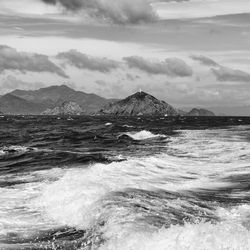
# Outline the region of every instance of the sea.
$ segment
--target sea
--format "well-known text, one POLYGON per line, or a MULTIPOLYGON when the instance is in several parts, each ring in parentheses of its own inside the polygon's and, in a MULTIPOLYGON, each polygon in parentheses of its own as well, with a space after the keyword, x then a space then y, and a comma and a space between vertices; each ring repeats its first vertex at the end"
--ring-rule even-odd
POLYGON ((211 250, 250 250, 250 117, 116 117, 80 116, 76 117, 38 116, 0 116, 0 249, 49 250, 211 250))

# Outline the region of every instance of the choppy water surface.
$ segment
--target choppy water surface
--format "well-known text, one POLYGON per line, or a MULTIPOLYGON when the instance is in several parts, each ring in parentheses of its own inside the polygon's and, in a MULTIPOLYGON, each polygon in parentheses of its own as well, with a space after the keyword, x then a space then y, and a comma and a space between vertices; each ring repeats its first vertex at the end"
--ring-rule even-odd
POLYGON ((0 249, 69 249, 132 250, 205 249, 209 250, 226 249, 244 250, 250 249, 250 118, 169 118, 165 117, 149 118, 112 118, 90 117, 0 117, 0 249))

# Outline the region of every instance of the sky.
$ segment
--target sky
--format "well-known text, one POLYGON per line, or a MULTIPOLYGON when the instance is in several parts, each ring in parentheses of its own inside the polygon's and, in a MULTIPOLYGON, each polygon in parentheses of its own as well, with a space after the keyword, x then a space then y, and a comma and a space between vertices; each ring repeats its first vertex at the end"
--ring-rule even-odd
POLYGON ((75 89, 90 93, 94 93, 107 98, 123 98, 141 89, 177 107, 217 107, 246 106, 250 104, 250 0, 112 0, 0 0, 0 96, 15 89, 37 89, 48 86, 66 84, 75 89))

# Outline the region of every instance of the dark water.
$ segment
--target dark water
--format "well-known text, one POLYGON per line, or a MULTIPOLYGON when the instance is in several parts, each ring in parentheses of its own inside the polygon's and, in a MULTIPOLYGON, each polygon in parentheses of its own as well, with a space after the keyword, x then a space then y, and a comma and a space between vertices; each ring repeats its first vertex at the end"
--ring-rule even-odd
POLYGON ((232 117, 197 118, 193 117, 143 117, 128 118, 104 117, 20 117, 0 117, 0 249, 137 249, 250 249, 250 118, 232 117))

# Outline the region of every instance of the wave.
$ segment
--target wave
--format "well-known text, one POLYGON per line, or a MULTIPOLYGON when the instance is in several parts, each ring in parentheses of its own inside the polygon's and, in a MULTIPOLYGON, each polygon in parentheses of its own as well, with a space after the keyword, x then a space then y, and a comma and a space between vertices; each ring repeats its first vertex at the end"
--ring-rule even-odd
POLYGON ((163 227, 159 229, 154 229, 154 230, 144 227, 126 227, 122 226, 119 228, 110 226, 104 233, 107 239, 106 243, 99 248, 101 250, 124 250, 128 249, 135 250, 149 250, 153 249, 162 250, 168 249, 173 250, 184 250, 188 249, 203 250, 219 250, 223 249, 232 250, 236 250, 240 249, 245 250, 250 249, 250 205, 240 205, 230 209, 218 208, 215 212, 220 218, 220 222, 210 222, 198 221, 194 223, 184 223, 184 225, 172 225, 168 228, 163 227))
MULTIPOLYGON (((223 195, 230 202, 234 199, 239 201, 247 195, 249 191, 242 188, 240 196, 234 187, 236 186, 231 177, 236 172, 245 178, 250 170, 247 166, 248 158, 234 161, 215 160, 211 162, 207 156, 210 152, 203 150, 203 145, 209 145, 211 141, 214 148, 212 154, 220 150, 220 156, 225 160, 231 154, 231 150, 235 151, 237 146, 239 155, 250 151, 249 144, 240 144, 235 146, 229 142, 224 145, 214 131, 204 131, 197 136, 206 138, 199 143, 194 142, 196 131, 190 131, 184 132, 182 136, 173 140, 166 148, 167 152, 150 157, 132 158, 122 162, 114 162, 107 165, 101 164, 95 164, 85 169, 69 169, 61 179, 47 186, 40 198, 39 202, 43 204, 48 215, 56 221, 64 223, 69 226, 73 226, 86 228, 90 225, 97 214, 95 208, 99 206, 98 202, 111 193, 121 191, 128 189, 140 189, 149 191, 158 190, 164 190, 170 192, 190 192, 195 196, 205 198, 204 200, 214 202, 217 194, 223 195), (180 157, 185 149, 185 153, 193 152, 192 144, 196 146, 199 157, 180 157), (217 138, 217 143, 213 142, 214 138, 217 138), (223 150, 226 144, 226 151, 223 150)), ((234 181, 240 182, 240 178, 234 181)))
MULTIPOLYGON (((64 176, 57 181, 49 185, 43 190, 42 195, 35 203, 43 206, 49 217, 55 221, 66 225, 83 229, 89 227, 99 213, 95 210, 100 208, 100 203, 105 197, 113 192, 124 192, 129 189, 138 189, 157 192, 161 193, 160 190, 164 190, 170 192, 179 193, 180 195, 176 196, 177 202, 181 202, 181 193, 193 190, 192 195, 195 195, 196 190, 203 190, 204 195, 206 195, 206 190, 214 190, 220 194, 220 191, 231 187, 232 183, 219 178, 219 171, 217 176, 211 176, 211 170, 204 171, 204 165, 196 166, 192 166, 193 162, 185 162, 178 161, 173 157, 162 155, 161 156, 144 158, 132 159, 122 162, 114 162, 108 165, 100 164, 95 164, 86 169, 70 169, 65 172, 64 176)), ((152 200, 154 196, 147 194, 148 199, 152 200)), ((225 172, 225 168, 221 168, 221 173, 225 172)), ((133 197, 137 193, 134 191, 133 197)), ((228 194, 228 199, 230 202, 230 197, 228 194)), ((210 197, 211 201, 213 201, 213 197, 210 197)), ((234 192, 229 194, 233 196, 234 192)), ((138 197, 142 197, 139 193, 138 197)))
POLYGON ((222 163, 245 162, 250 162, 250 147, 249 142, 247 139, 248 134, 245 127, 241 128, 237 127, 237 130, 233 129, 221 129, 197 130, 193 131, 189 130, 183 131, 179 131, 178 136, 171 138, 171 141, 168 145, 168 152, 171 153, 177 157, 186 157, 184 158, 205 162, 222 163))
MULTIPOLYGON (((0 187, 0 213, 5 215, 0 217, 0 243, 2 239, 11 238, 11 241, 17 239, 18 240, 31 236, 40 231, 47 230, 58 226, 55 222, 48 219, 41 214, 43 213, 40 209, 34 202, 34 198, 40 196, 42 191, 49 183, 54 182, 63 176, 65 172, 63 170, 54 168, 49 170, 38 171, 31 173, 15 175, 10 174, 4 176, 0 176, 0 181, 10 180, 17 183, 17 185, 10 187, 0 187), (10 235, 14 232, 14 235, 10 235)), ((17 247, 12 249, 18 249, 17 247)))
POLYGON ((191 224, 186 224, 183 226, 172 226, 168 229, 161 229, 155 232, 140 232, 132 230, 124 235, 120 232, 112 232, 112 234, 117 236, 107 241, 104 245, 99 248, 101 250, 153 250, 151 249, 164 250, 166 249, 171 250, 184 250, 188 249, 203 250, 220 250, 224 249, 231 250, 236 250, 240 249, 245 250, 250 249, 250 231, 241 225, 228 222, 222 222, 217 224, 213 224, 208 222, 209 223, 191 224))
POLYGON ((130 137, 135 140, 142 140, 160 137, 164 138, 167 136, 160 134, 154 134, 149 131, 145 130, 138 132, 131 132, 123 134, 126 135, 130 137))
MULTIPOLYGON (((0 188, 0 213, 5 212, 5 216, 0 219, 0 234, 7 235, 14 233, 23 235, 39 233, 39 231, 65 227, 72 227, 78 230, 87 230, 92 234, 93 242, 97 244, 93 238, 102 238, 102 244, 92 249, 155 249, 159 250, 164 249, 250 249, 249 240, 250 221, 249 206, 233 207, 236 203, 231 202, 233 198, 240 204, 249 199, 249 189, 247 182, 250 171, 249 164, 250 143, 234 131, 214 130, 206 131, 183 131, 166 146, 166 152, 148 157, 129 157, 126 161, 114 162, 108 164, 96 163, 75 168, 42 170, 15 176, 16 183, 23 181, 21 185, 16 185, 11 188, 0 188), (222 202, 216 199, 216 194, 224 197, 222 202), (240 190, 235 183, 241 183, 240 190), (223 206, 232 207, 227 211, 223 206)), ((13 175, 0 177, 0 181, 7 178, 12 179, 13 175)), ((147 131, 154 136, 159 136, 147 131)))

